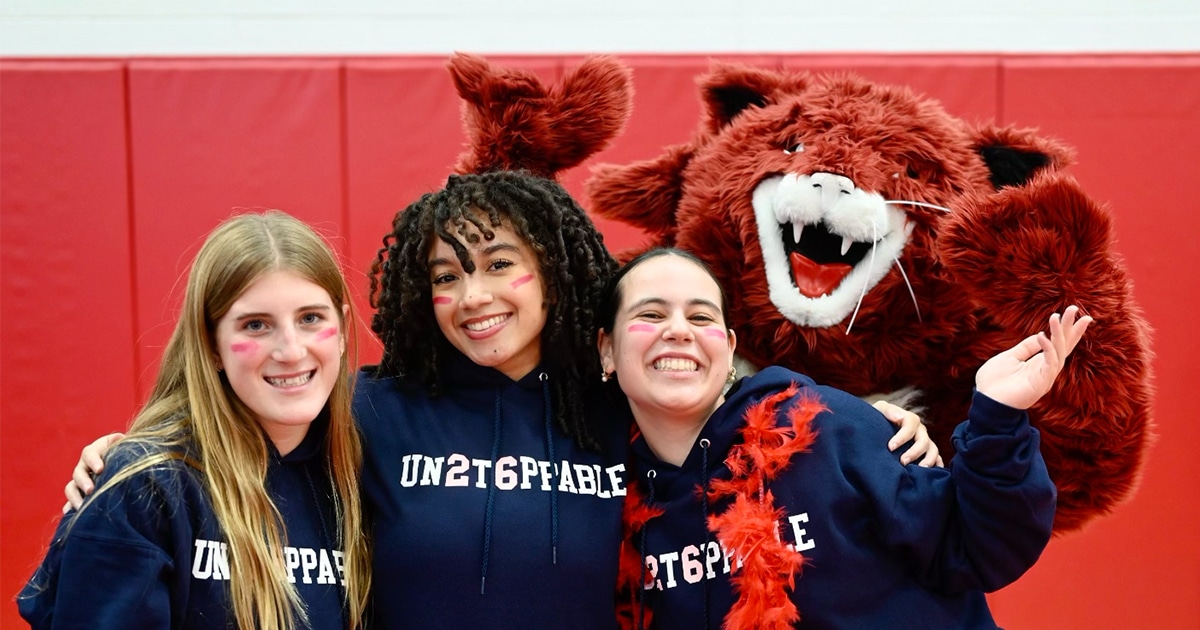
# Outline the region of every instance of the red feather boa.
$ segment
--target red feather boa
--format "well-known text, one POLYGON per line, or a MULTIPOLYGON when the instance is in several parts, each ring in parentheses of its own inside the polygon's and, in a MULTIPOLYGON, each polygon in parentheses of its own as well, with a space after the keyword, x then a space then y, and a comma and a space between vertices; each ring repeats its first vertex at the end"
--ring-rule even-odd
MULTIPOLYGON (((721 514, 710 516, 707 525, 720 543, 738 558, 740 568, 730 578, 738 598, 724 619, 724 630, 770 629, 783 630, 793 627, 801 615, 789 597, 804 563, 803 556, 781 540, 777 529, 784 512, 775 507, 773 494, 766 488, 787 466, 795 454, 808 451, 817 435, 810 425, 814 417, 827 409, 820 401, 805 394, 787 411, 789 426, 779 426, 776 420, 779 405, 799 395, 799 387, 794 386, 766 398, 747 409, 741 433, 744 441, 731 449, 724 462, 733 475, 729 481, 716 480, 712 483, 709 496, 712 501, 731 496, 734 502, 721 514)), ((618 607, 623 628, 638 628, 637 588, 642 588, 642 559, 632 540, 648 521, 661 514, 662 510, 646 505, 635 481, 630 483, 624 511, 625 534, 622 545, 619 582, 622 600, 618 607)))

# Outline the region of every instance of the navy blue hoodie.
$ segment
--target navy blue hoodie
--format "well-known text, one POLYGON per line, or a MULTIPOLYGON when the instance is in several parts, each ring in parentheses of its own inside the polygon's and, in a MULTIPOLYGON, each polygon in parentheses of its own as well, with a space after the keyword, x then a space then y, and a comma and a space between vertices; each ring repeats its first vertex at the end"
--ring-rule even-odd
MULTIPOLYGON (((1015 581, 1035 562, 1050 538, 1056 495, 1039 451, 1039 433, 1030 427, 1026 414, 975 393, 968 421, 958 426, 953 438, 957 452, 948 469, 903 466, 885 446, 895 430, 880 414, 861 400, 782 368, 770 368, 737 384, 707 422, 682 468, 657 460, 640 436, 633 446, 639 486, 653 469, 653 504, 666 512, 646 523, 643 558, 650 573, 645 594, 656 629, 699 628, 718 628, 734 601, 728 575, 739 565, 707 532, 697 487, 703 482, 705 453, 710 480, 731 478, 724 461, 731 447, 742 440, 740 433, 746 408, 794 383, 816 395, 829 410, 816 415, 811 426, 818 432, 810 452, 795 454, 790 463, 768 486, 783 514, 778 524, 782 541, 800 549, 805 561, 791 597, 801 616, 800 628, 995 628, 984 594, 1015 581)), ((729 499, 710 506, 711 514, 724 512, 729 499)), ((789 405, 779 407, 779 426, 789 426, 784 414, 789 405)))
POLYGON ((603 453, 583 451, 556 426, 549 404, 548 376, 541 366, 517 382, 496 370, 474 364, 459 353, 449 350, 440 372, 445 376, 439 397, 394 378, 378 378, 366 367, 356 383, 354 411, 364 436, 365 458, 363 492, 373 524, 374 562, 372 628, 537 628, 606 629, 615 627, 614 601, 629 434, 627 414, 608 413, 604 402, 589 406, 592 413, 602 414, 611 430, 600 436, 603 453))
MULTIPOLYGON (((218 525, 201 474, 178 458, 144 471, 89 499, 76 520, 74 511, 63 517, 44 561, 18 597, 19 611, 35 630, 73 628, 135 630, 141 628, 228 629, 236 626, 229 594, 230 569, 225 538, 218 525)), ((324 439, 327 420, 318 418, 300 445, 282 459, 271 445, 265 486, 283 517, 287 529, 286 566, 306 607, 311 629, 344 628, 342 552, 336 546, 337 527, 332 502, 332 489, 324 466, 324 439)), ((145 445, 119 444, 111 451, 97 485, 101 489, 109 478, 145 455, 145 445)))

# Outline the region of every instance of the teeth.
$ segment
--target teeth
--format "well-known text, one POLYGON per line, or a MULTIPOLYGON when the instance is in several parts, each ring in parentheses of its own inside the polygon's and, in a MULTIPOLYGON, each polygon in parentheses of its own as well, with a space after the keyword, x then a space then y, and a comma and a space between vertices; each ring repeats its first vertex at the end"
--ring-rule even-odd
POLYGON ((789 173, 781 177, 773 195, 774 199, 771 203, 775 220, 781 224, 785 224, 793 220, 793 213, 800 211, 797 207, 798 198, 797 187, 798 179, 796 173, 789 173))
POLYGON ((654 369, 661 371, 696 371, 698 367, 697 363, 693 360, 681 358, 663 358, 654 362, 654 369))
POLYGON ((804 224, 796 223, 792 224, 793 229, 794 243, 800 243, 802 233, 804 228, 804 224))
POLYGON ((500 315, 478 322, 468 323, 466 326, 469 330, 477 332, 485 330, 499 324, 507 319, 507 315, 500 315))
POLYGON ((313 372, 308 372, 298 376, 289 378, 279 378, 267 377, 266 380, 272 385, 278 387, 293 387, 303 385, 307 383, 312 378, 313 372))
POLYGON ((848 237, 844 237, 842 243, 841 249, 841 253, 843 256, 847 253, 854 241, 853 241, 848 237))

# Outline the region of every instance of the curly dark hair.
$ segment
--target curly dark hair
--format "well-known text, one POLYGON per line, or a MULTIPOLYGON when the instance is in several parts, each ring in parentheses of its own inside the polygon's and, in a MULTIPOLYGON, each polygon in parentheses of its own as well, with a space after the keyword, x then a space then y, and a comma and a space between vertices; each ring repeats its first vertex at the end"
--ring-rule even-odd
POLYGON ((595 339, 601 318, 599 308, 617 264, 603 244, 603 238, 585 212, 558 183, 523 172, 500 171, 476 174, 451 175, 442 190, 424 195, 394 217, 392 232, 385 237, 371 269, 371 304, 376 310, 371 327, 383 343, 383 356, 376 374, 423 385, 437 396, 441 377, 437 370, 438 355, 450 345, 438 327, 432 308, 432 289, 427 258, 437 238, 452 246, 465 271, 475 271, 468 251, 460 240, 494 239, 493 227, 507 226, 535 252, 546 289, 547 319, 541 334, 542 362, 555 377, 550 380, 556 420, 560 428, 583 448, 598 449, 594 414, 585 413, 585 394, 600 382, 600 365, 595 339))

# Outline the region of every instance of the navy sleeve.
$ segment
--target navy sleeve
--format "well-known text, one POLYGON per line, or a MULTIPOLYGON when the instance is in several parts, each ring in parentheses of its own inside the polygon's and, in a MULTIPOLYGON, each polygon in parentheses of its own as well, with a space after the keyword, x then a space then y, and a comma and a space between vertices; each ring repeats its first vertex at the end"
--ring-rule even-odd
MULTIPOLYGON (((170 551, 172 539, 181 534, 170 530, 183 507, 171 504, 173 495, 178 496, 178 471, 159 469, 142 472, 97 494, 79 513, 64 515, 45 559, 18 598, 19 611, 35 630, 46 628, 135 629, 169 628, 172 620, 172 597, 169 577, 176 567, 170 551)), ((121 463, 111 459, 101 482, 121 468, 121 463)))
POLYGON ((908 556, 917 569, 917 579, 927 587, 951 594, 969 590, 994 591, 1016 580, 1036 562, 1051 536, 1057 494, 1039 450, 1040 439, 1037 430, 1030 426, 1027 414, 975 392, 968 420, 957 427, 952 440, 957 453, 950 463, 949 470, 922 468, 912 465, 903 467, 897 482, 886 533, 886 545, 908 556))

